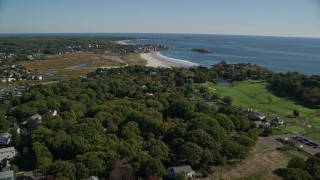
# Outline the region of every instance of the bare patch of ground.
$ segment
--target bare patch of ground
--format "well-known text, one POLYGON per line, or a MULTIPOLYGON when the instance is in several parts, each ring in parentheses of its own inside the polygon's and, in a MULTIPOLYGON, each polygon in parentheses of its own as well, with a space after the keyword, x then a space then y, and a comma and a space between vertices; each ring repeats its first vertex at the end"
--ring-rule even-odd
POLYGON ((273 173, 273 171, 279 168, 285 168, 287 164, 291 157, 291 156, 285 153, 269 147, 264 145, 262 141, 258 141, 257 145, 253 149, 249 156, 242 162, 236 165, 232 165, 221 167, 214 167, 215 173, 211 175, 208 179, 255 179, 253 180, 260 179, 271 179, 276 180, 281 178, 273 173))

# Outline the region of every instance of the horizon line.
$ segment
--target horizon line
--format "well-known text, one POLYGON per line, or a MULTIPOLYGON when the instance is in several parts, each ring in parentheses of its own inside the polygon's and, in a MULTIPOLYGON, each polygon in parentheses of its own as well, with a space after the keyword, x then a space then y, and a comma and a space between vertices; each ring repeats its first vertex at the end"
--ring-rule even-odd
POLYGON ((295 36, 277 35, 267 35, 249 34, 229 34, 211 33, 213 34, 207 33, 188 33, 184 32, 180 33, 172 32, 168 33, 152 32, 42 32, 16 33, 1 33, 0 31, 0 35, 22 35, 43 34, 168 34, 187 35, 219 35, 238 36, 247 36, 266 37, 275 37, 294 38, 303 38, 320 39, 320 37, 308 36, 295 36))

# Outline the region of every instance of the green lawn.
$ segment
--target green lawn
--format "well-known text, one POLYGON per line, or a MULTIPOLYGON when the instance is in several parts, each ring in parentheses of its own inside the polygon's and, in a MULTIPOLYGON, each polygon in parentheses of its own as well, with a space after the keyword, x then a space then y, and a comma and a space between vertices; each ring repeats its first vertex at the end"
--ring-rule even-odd
POLYGON ((299 133, 305 132, 306 130, 304 127, 292 125, 286 125, 288 126, 284 126, 283 129, 284 130, 288 132, 292 132, 299 133))
POLYGON ((306 136, 312 139, 314 139, 320 141, 320 117, 316 117, 314 118, 308 122, 308 126, 309 124, 310 126, 308 129, 308 134, 307 132, 306 136))
POLYGON ((237 107, 257 109, 257 110, 272 114, 285 116, 292 115, 293 109, 298 109, 300 113, 299 119, 303 119, 308 116, 316 113, 318 110, 311 109, 295 103, 291 100, 277 97, 267 90, 268 83, 263 81, 244 81, 233 87, 229 86, 223 86, 217 85, 213 83, 210 83, 209 86, 211 90, 224 96, 231 96, 233 99, 232 105, 237 107), (272 101, 269 103, 268 97, 270 97, 272 101))

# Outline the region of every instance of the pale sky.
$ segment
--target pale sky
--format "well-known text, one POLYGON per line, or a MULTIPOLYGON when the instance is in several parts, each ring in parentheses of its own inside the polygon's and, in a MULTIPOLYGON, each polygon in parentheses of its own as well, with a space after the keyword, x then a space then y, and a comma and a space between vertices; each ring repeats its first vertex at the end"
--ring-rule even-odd
POLYGON ((282 36, 315 37, 320 37, 320 0, 0 0, 0 33, 93 33, 97 32, 102 33, 185 33, 208 34, 230 34, 253 35, 282 36))

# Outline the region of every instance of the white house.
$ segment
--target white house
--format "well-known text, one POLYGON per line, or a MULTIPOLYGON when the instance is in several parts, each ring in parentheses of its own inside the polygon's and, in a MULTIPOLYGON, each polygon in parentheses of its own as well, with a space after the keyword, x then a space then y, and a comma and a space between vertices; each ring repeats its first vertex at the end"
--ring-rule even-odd
POLYGON ((2 133, 4 134, 0 134, 0 145, 7 145, 11 142, 11 138, 13 136, 9 133, 2 133))
POLYGON ((54 110, 52 114, 52 116, 57 116, 58 114, 57 110, 54 110))
POLYGON ((6 148, 1 148, 0 151, 0 161, 4 160, 5 159, 10 159, 14 158, 17 154, 15 149, 13 148, 15 147, 10 147, 6 148))
POLYGON ((182 173, 186 175, 187 178, 193 178, 195 177, 195 173, 192 169, 190 165, 185 165, 187 166, 172 167, 168 168, 168 173, 169 177, 174 178, 178 175, 176 174, 178 174, 182 173))

